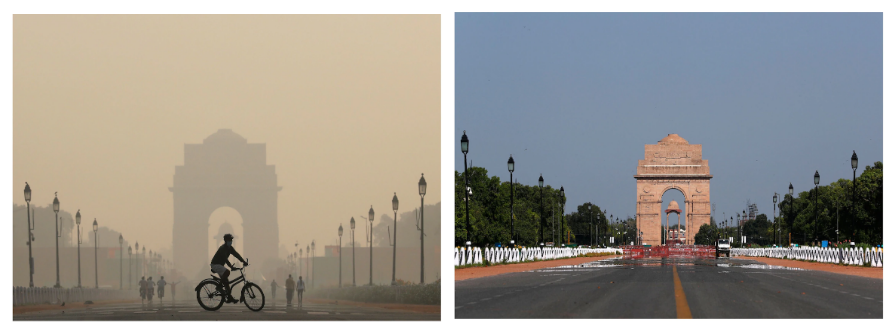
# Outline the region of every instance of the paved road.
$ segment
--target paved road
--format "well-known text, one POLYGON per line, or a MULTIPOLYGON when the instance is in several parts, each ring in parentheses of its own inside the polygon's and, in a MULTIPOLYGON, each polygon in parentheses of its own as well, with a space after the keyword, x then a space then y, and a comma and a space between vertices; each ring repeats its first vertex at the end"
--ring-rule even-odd
POLYGON ((694 318, 882 318, 882 280, 815 271, 808 271, 768 265, 751 260, 733 259, 652 258, 639 260, 623 259, 603 260, 575 266, 566 266, 466 280, 456 282, 456 318, 671 318, 684 317, 684 311, 694 318))
POLYGON ((162 305, 157 302, 151 305, 144 305, 140 303, 107 305, 102 305, 91 308, 34 312, 14 315, 12 320, 63 320, 67 321, 86 320, 205 320, 313 320, 317 321, 332 320, 440 320, 440 314, 422 313, 377 308, 324 304, 313 304, 306 302, 303 309, 287 308, 284 303, 268 304, 259 312, 250 311, 242 304, 226 304, 216 312, 205 311, 195 302, 189 302, 179 301, 175 303, 166 303, 162 305))

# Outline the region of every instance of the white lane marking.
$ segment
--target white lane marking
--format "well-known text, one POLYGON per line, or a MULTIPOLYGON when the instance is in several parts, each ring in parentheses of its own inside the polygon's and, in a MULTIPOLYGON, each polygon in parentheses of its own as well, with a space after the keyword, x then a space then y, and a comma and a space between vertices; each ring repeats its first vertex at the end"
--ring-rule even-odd
POLYGON ((875 299, 868 297, 863 297, 864 299, 873 300, 875 299))
POLYGON ((852 293, 851 295, 857 297, 862 297, 860 295, 852 293))
POLYGON ((478 303, 476 302, 470 302, 465 305, 472 305, 478 303))
POLYGON ((503 296, 501 295, 498 295, 494 296, 494 298, 497 298, 503 296))

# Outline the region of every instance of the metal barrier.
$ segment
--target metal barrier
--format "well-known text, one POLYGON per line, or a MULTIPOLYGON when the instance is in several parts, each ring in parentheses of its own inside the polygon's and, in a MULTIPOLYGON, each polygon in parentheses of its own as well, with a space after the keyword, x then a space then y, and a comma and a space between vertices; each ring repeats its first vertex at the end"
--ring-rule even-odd
POLYGON ((618 254, 623 254, 623 249, 609 248, 553 248, 549 247, 541 248, 485 248, 473 247, 469 248, 459 247, 454 248, 454 266, 462 266, 474 264, 483 264, 485 258, 490 264, 503 263, 513 263, 574 257, 592 253, 600 254, 603 253, 618 254))
POLYGON ((867 264, 872 267, 883 267, 883 248, 833 248, 811 247, 792 247, 790 248, 732 248, 731 251, 732 256, 744 256, 757 257, 782 258, 797 260, 815 261, 815 262, 863 266, 867 264))
POLYGON ((75 288, 23 287, 17 286, 13 288, 13 306, 18 306, 36 304, 59 304, 62 302, 76 302, 110 300, 139 299, 140 297, 137 291, 127 290, 84 288, 75 288))

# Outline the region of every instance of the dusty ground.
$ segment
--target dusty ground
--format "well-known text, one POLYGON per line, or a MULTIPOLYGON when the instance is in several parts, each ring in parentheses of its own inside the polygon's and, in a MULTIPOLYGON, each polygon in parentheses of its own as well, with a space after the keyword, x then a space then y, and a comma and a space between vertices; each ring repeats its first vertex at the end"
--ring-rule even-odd
POLYGON ((617 255, 607 255, 609 256, 587 257, 582 257, 545 261, 526 263, 500 265, 485 267, 473 267, 458 269, 455 270, 455 281, 491 276, 506 273, 521 272, 544 268, 568 265, 576 265, 609 258, 621 257, 617 255))
POLYGON ((121 303, 133 303, 141 301, 137 299, 132 300, 121 300, 101 301, 97 301, 92 304, 85 304, 81 302, 66 303, 65 306, 61 306, 53 304, 40 304, 36 305, 14 306, 13 309, 13 314, 19 314, 23 313, 47 310, 62 310, 86 308, 102 305, 121 303))
POLYGON ((846 266, 822 263, 815 263, 796 260, 778 259, 766 257, 744 257, 740 256, 735 258, 754 260, 770 265, 782 266, 796 268, 829 272, 834 273, 851 275, 881 279, 883 278, 882 272, 882 268, 873 268, 853 266, 846 266))
POLYGON ((440 305, 428 305, 406 304, 369 303, 351 301, 341 300, 317 299, 307 299, 308 302, 323 304, 330 304, 347 305, 365 307, 391 309, 401 310, 421 313, 440 313, 440 305))

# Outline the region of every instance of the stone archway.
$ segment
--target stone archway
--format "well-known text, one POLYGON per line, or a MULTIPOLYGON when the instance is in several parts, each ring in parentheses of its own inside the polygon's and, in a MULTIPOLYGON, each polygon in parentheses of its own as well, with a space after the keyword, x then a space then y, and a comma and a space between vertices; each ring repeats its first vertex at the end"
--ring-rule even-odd
POLYGON ((635 177, 637 185, 636 207, 637 227, 642 234, 642 244, 660 245, 662 195, 669 189, 679 190, 684 196, 686 215, 685 221, 686 225, 685 244, 692 244, 701 224, 709 223, 710 209, 709 182, 712 177, 709 173, 708 160, 702 159, 702 144, 691 144, 676 134, 670 134, 655 144, 645 144, 645 160, 639 160, 635 177))
POLYGON ((173 186, 168 189, 173 193, 174 209, 173 242, 174 266, 188 276, 196 274, 209 274, 209 259, 207 254, 210 216, 218 208, 231 207, 241 214, 243 222, 243 250, 239 250, 240 254, 251 259, 251 263, 261 265, 267 260, 278 256, 278 240, 277 203, 279 187, 274 165, 267 165, 265 143, 247 143, 246 139, 229 129, 221 129, 205 139, 203 144, 185 144, 184 165, 176 167, 173 186))

